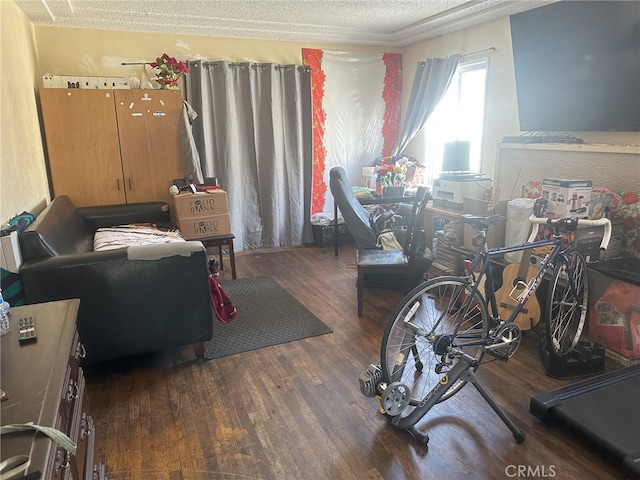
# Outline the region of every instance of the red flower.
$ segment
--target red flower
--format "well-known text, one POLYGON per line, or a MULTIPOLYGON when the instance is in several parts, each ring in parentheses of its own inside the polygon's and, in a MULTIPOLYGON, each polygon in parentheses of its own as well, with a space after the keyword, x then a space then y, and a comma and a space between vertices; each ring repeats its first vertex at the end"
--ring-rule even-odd
POLYGON ((626 192, 628 193, 625 193, 621 201, 625 204, 632 204, 637 202, 640 196, 638 194, 630 192, 626 192))

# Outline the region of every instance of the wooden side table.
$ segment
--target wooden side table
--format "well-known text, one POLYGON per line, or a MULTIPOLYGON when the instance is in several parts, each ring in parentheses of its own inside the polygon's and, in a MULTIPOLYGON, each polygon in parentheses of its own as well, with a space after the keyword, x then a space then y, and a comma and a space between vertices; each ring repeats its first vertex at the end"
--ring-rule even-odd
MULTIPOLYGON (((455 231, 456 239, 455 246, 464 246, 464 224, 458 221, 465 212, 461 210, 455 210, 437 206, 429 205, 425 208, 424 215, 424 227, 427 246, 431 249, 433 245, 433 239, 435 235, 434 223, 434 219, 439 218, 455 223, 455 231)), ((453 269, 454 275, 459 275, 461 270, 461 255, 452 250, 454 260, 453 269)), ((450 270, 449 266, 438 264, 437 257, 437 251, 435 264, 446 270, 450 270)))
POLYGON ((227 246, 229 254, 232 274, 232 279, 236 279, 236 268, 233 241, 235 237, 232 233, 227 235, 214 236, 212 237, 198 238, 197 240, 201 241, 206 248, 211 247, 218 247, 220 260, 219 266, 222 271, 224 269, 223 260, 223 246, 227 246))

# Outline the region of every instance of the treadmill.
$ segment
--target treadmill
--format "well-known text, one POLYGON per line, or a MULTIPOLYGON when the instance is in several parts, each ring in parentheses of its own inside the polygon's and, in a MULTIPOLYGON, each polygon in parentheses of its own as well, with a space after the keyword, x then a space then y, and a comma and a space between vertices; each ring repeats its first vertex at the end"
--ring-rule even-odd
POLYGON ((538 394, 531 397, 529 412, 545 422, 558 422, 581 433, 617 458, 634 474, 640 474, 640 365, 634 365, 610 372, 560 388, 538 394))

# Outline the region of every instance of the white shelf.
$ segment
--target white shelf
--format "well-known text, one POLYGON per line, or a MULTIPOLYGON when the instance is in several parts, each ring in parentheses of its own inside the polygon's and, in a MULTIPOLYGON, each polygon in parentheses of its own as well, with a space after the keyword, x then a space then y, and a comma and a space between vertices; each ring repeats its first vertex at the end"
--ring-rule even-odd
POLYGON ((549 151, 563 151, 581 153, 601 153, 640 154, 640 145, 625 145, 603 144, 598 143, 592 144, 574 144, 552 143, 500 143, 498 148, 513 150, 526 150, 549 151))

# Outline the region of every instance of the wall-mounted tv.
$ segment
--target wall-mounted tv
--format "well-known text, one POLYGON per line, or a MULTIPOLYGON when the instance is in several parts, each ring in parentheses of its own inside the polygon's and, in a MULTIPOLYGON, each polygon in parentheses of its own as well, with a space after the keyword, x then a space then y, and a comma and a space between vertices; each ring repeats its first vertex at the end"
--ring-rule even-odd
POLYGON ((576 1, 564 0, 510 16, 520 130, 533 132, 568 131, 640 131, 640 1, 576 1))

